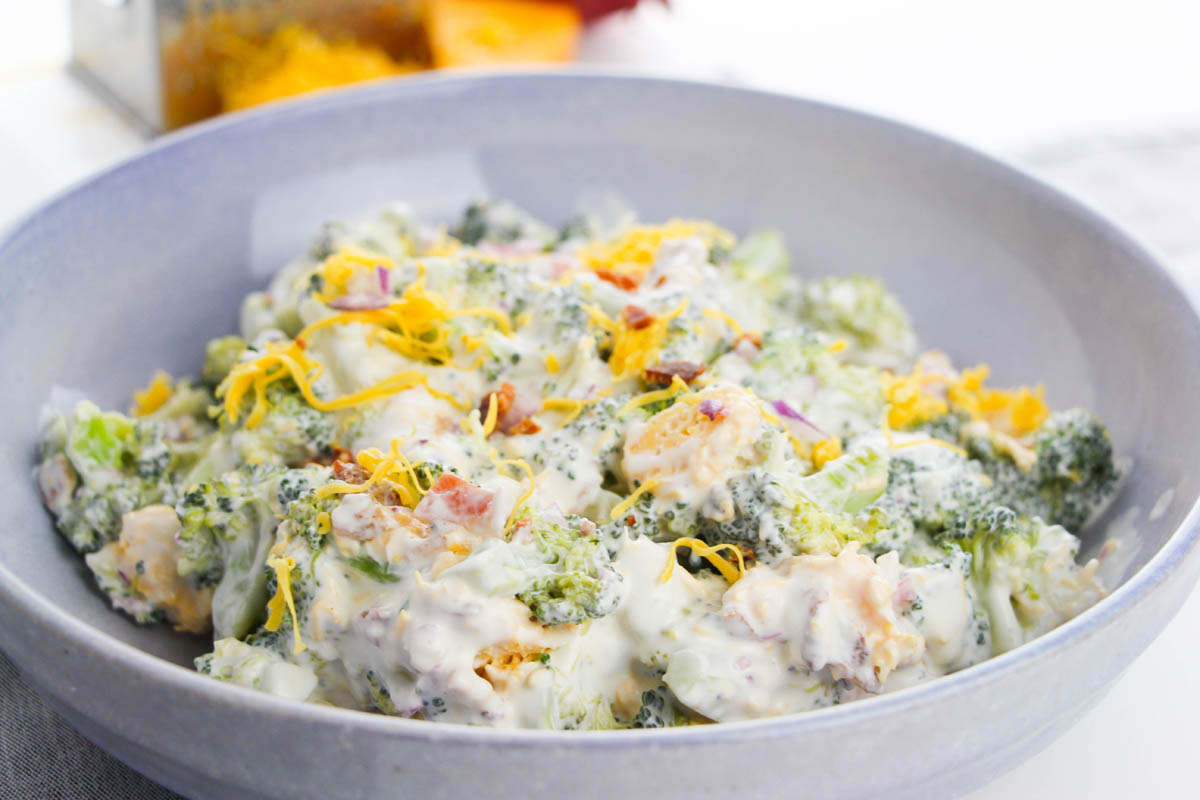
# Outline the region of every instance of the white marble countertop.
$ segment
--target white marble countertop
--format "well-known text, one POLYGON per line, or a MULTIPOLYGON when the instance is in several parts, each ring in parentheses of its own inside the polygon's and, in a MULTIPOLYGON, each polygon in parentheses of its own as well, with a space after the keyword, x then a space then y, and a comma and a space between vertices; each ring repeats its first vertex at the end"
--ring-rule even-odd
MULTIPOLYGON (((964 3, 959 0, 851 0, 839 3, 794 3, 781 0, 671 0, 672 11, 652 5, 601 25, 586 38, 582 54, 588 61, 631 63, 646 71, 722 79, 805 95, 900 118, 1008 158, 1085 199, 1159 251, 1194 299, 1200 299, 1200 52, 1200 5, 1192 0, 1143 0, 1135 5, 1079 0, 964 3)), ((1194 794, 1192 720, 1200 707, 1200 682, 1190 678, 1190 665, 1200 660, 1200 594, 1195 593, 1178 616, 1096 708, 1049 748, 970 797, 974 799, 1180 797, 1194 794)), ((144 146, 144 140, 61 70, 68 51, 66 0, 0 0, 0 226, 49 194, 144 146)))

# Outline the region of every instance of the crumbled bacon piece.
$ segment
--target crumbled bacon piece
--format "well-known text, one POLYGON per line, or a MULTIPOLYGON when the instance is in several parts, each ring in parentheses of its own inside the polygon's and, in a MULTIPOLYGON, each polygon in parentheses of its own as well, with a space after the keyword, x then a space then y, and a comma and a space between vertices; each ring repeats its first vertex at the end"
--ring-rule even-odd
POLYGON ((540 425, 530 417, 527 417, 518 423, 505 432, 510 435, 525 435, 538 433, 541 429, 540 425))
POLYGON ((431 523, 442 520, 447 520, 465 525, 471 521, 488 513, 495 498, 495 493, 484 489, 469 482, 450 472, 443 472, 414 510, 414 515, 423 522, 431 523))
POLYGON ((638 287, 640 281, 629 275, 615 272, 602 268, 594 270, 597 277, 616 286, 625 291, 630 291, 638 287))
POLYGON ((345 459, 339 458, 332 463, 333 478, 347 483, 356 484, 364 483, 369 479, 370 475, 365 469, 350 459, 345 459))
POLYGON ((642 307, 630 304, 626 306, 622 312, 622 317, 629 328, 633 330, 641 330, 651 325, 655 320, 655 316, 642 307))
POLYGON ((673 361, 671 362, 663 362, 647 367, 643 373, 644 380, 649 383, 667 385, 671 384, 674 377, 678 376, 688 385, 705 372, 705 365, 684 361, 673 361))
POLYGON ((482 398, 479 407, 481 419, 486 419, 490 410, 491 399, 494 395, 497 403, 496 430, 507 435, 532 434, 541 430, 540 425, 531 417, 542 409, 540 399, 517 395, 516 388, 510 383, 504 382, 498 391, 489 393, 482 398))

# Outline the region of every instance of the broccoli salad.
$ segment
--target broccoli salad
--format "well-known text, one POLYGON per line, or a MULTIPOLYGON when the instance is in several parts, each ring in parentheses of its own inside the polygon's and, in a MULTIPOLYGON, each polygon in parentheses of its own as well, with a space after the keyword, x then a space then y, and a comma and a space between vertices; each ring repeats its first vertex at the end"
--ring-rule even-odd
POLYGON ((1113 496, 1120 476, 1107 430, 1085 409, 1049 410, 1042 387, 992 388, 986 366, 956 367, 939 351, 920 352, 906 312, 880 282, 867 276, 814 278, 793 275, 779 234, 767 231, 737 237, 710 222, 674 219, 658 225, 580 215, 557 230, 504 202, 473 204, 455 226, 428 225, 400 206, 365 221, 327 224, 307 252, 241 304, 240 333, 207 342, 202 372, 194 379, 156 374, 125 415, 84 402, 52 403, 45 416, 35 481, 62 534, 83 556, 101 591, 136 622, 213 635, 212 651, 195 663, 210 678, 299 700, 438 722, 549 729, 647 728, 762 718, 835 705, 927 681, 1019 646, 1080 613, 1104 596, 1095 560, 1080 564, 1078 533, 1113 496))

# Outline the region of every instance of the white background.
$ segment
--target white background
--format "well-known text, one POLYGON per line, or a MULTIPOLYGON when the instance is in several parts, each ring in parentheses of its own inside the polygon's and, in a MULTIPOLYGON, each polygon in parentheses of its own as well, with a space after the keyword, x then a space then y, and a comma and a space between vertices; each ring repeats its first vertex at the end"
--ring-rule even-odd
MULTIPOLYGON (((957 138, 977 147, 1025 163, 1093 199, 1168 254, 1185 286, 1200 288, 1200 260, 1194 251, 1173 252, 1167 231, 1200 231, 1200 183, 1184 175, 1131 181, 1128 194, 1118 186, 1092 195, 1094 185, 1070 179, 1043 156, 1074 143, 1128 141, 1131 136, 1200 143, 1200 3, 1195 0, 1006 0, 871 0, 807 2, 756 0, 672 0, 672 12, 647 4, 636 14, 607 21, 589 34, 582 52, 587 61, 631 63, 644 70, 727 80, 805 95, 892 116, 957 138)), ((972 800, 1011 798, 1159 798, 1200 796, 1195 777, 1194 721, 1200 708, 1200 682, 1193 666, 1200 661, 1200 594, 1196 595, 1101 704, 1055 744, 995 783, 971 795, 972 800)), ((55 190, 116 159, 137 151, 143 140, 60 70, 68 52, 66 0, 0 0, 0 226, 55 190)))

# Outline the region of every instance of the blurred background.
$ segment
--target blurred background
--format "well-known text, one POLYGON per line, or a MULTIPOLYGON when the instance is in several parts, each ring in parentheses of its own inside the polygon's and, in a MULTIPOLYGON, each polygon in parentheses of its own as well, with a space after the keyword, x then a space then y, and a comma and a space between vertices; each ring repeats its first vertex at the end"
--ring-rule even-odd
MULTIPOLYGON (((159 134, 209 116, 365 80, 400 80, 429 68, 478 69, 530 64, 608 69, 709 80, 793 93, 896 118, 965 142, 1026 169, 1097 208, 1160 253, 1195 301, 1200 297, 1200 5, 1196 0, 1009 0, 1003 3, 954 0, 847 0, 821 3, 784 0, 393 0, 0 0, 0 227, 55 191, 143 148, 159 134)), ((1191 712, 1200 706, 1200 682, 1186 679, 1188 665, 1200 657, 1200 600, 1196 596, 1100 706, 1056 744, 972 798, 1184 797, 1191 782, 1191 712)), ((96 786, 130 786, 126 796, 156 796, 116 764, 96 760, 83 740, 62 732, 63 751, 41 759, 16 757, 22 769, 92 768, 96 786)), ((61 724, 26 689, 0 680, 0 697, 29 728, 61 724)))

